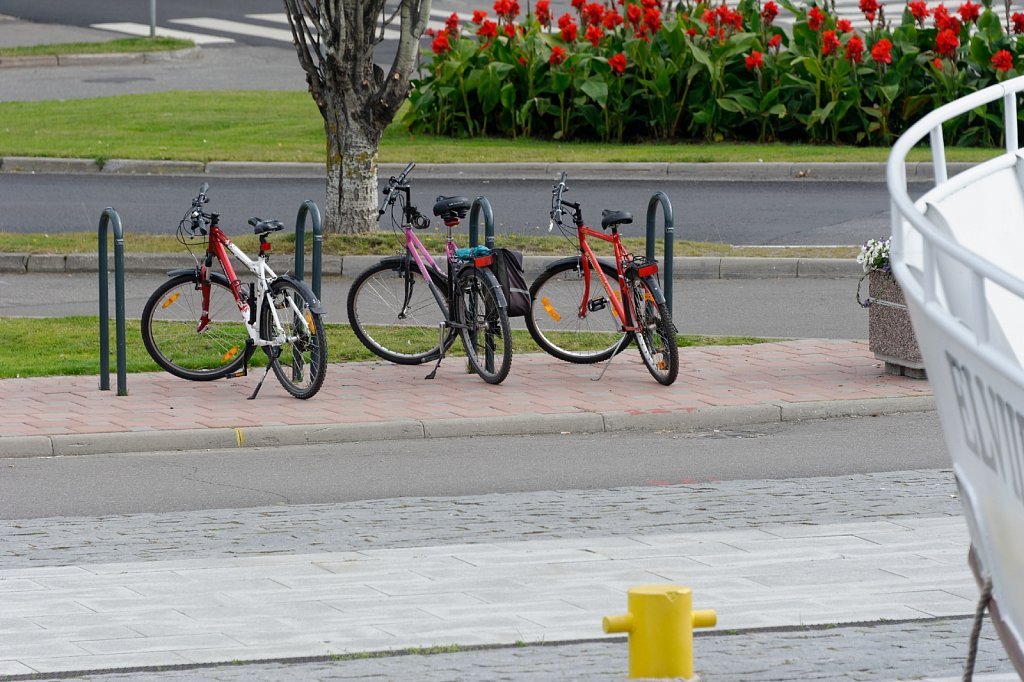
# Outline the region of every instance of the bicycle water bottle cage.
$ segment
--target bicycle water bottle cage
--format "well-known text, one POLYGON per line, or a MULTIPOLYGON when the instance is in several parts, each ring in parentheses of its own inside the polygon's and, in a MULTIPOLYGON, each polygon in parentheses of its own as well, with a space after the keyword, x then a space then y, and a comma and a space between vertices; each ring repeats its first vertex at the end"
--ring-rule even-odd
POLYGON ((263 220, 255 217, 249 219, 248 223, 254 227, 254 234, 259 235, 265 234, 271 232, 275 232, 284 229, 284 225, 278 220, 263 220))
POLYGON ((602 219, 601 223, 603 230, 612 226, 616 226, 620 224, 628 224, 632 223, 633 217, 631 213, 626 211, 614 211, 607 209, 602 211, 602 219))
POLYGON ((433 207, 433 212, 435 216, 440 216, 448 227, 458 224, 459 220, 466 217, 471 207, 472 202, 469 198, 462 196, 447 197, 438 196, 433 207))

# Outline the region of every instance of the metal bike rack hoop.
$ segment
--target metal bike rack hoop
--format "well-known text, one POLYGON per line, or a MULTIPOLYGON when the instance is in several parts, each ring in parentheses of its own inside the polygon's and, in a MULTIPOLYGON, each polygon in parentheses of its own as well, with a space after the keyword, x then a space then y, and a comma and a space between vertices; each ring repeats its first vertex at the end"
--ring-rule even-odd
POLYGON ((469 243, 470 247, 476 247, 479 243, 479 219, 481 210, 484 216, 485 238, 485 245, 489 248, 494 248, 494 230, 493 211, 488 199, 484 196, 478 196, 474 201, 471 208, 469 226, 469 243))
POLYGON ((124 396, 128 395, 126 383, 126 346, 124 273, 124 245, 122 223, 119 215, 114 208, 108 207, 103 212, 100 219, 98 231, 100 346, 100 390, 109 390, 109 307, 107 229, 109 224, 114 234, 116 345, 117 367, 117 396, 124 396))
POLYGON ((323 237, 321 213, 316 203, 311 200, 306 200, 299 208, 296 221, 295 240, 295 264, 294 271, 297 279, 304 280, 304 248, 306 219, 309 215, 312 220, 313 245, 312 250, 312 290, 319 299, 321 295, 322 252, 323 237))
POLYGON ((651 196, 648 207, 646 225, 646 258, 653 260, 655 256, 655 226, 656 210, 659 203, 662 208, 664 223, 663 233, 664 237, 664 278, 663 287, 667 306, 670 314, 672 310, 673 254, 674 232, 674 224, 672 204, 665 193, 658 191, 651 196))

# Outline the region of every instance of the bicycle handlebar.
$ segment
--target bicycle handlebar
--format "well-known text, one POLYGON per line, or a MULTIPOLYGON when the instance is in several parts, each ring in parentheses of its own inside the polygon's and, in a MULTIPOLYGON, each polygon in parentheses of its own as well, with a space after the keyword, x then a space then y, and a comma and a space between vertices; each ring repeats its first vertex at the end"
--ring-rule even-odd
POLYGON ((552 194, 552 202, 550 214, 549 232, 552 231, 556 223, 560 225, 563 212, 562 207, 562 202, 561 198, 563 193, 569 190, 565 183, 567 175, 563 170, 560 176, 558 184, 553 187, 552 194))
POLYGON ((386 198, 379 207, 378 212, 378 221, 390 205, 394 203, 397 197, 392 191, 396 188, 406 187, 407 176, 412 171, 415 166, 415 162, 410 162, 398 177, 391 176, 386 187, 382 191, 386 198))

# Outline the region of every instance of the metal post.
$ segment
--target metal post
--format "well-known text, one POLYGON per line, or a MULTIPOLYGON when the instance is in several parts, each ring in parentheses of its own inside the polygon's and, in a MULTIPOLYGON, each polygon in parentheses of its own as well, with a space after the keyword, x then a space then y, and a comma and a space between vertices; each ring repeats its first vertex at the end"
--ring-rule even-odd
POLYGON ((307 199, 300 207, 297 215, 295 237, 295 276, 301 281, 304 277, 304 248, 305 226, 307 214, 312 217, 313 246, 312 251, 312 288, 317 297, 321 298, 322 248, 323 239, 321 214, 316 202, 307 199))
POLYGON ((115 298, 117 374, 117 395, 127 396, 126 377, 126 344, 125 313, 123 235, 121 220, 115 209, 108 207, 103 211, 99 224, 98 240, 99 272, 100 352, 100 390, 109 390, 109 299, 107 279, 108 275, 107 232, 108 224, 112 227, 114 235, 115 267, 115 298))
POLYGON ((674 225, 673 211, 671 203, 667 195, 660 191, 653 193, 648 206, 646 228, 646 258, 653 260, 655 256, 655 221, 657 204, 661 205, 664 217, 664 278, 663 287, 667 306, 670 313, 672 312, 672 301, 674 225))
POLYGON ((156 0, 150 0, 150 32, 149 34, 151 38, 156 37, 156 0))
POLYGON ((485 245, 489 248, 494 248, 494 230, 493 211, 488 199, 484 196, 478 196, 474 201, 471 207, 469 229, 469 243, 470 247, 476 247, 479 243, 479 215, 482 209, 484 215, 485 229, 485 245))

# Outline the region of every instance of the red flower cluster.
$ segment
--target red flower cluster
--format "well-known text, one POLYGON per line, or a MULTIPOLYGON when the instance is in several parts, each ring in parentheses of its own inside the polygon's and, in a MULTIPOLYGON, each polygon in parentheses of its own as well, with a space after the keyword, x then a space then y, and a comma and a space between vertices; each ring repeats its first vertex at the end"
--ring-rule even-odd
POLYGON ((865 17, 869 22, 873 23, 879 8, 876 0, 860 0, 859 5, 859 9, 864 13, 865 17))
POLYGON ((553 66, 557 66, 565 61, 567 57, 566 51, 562 47, 555 45, 552 50, 549 60, 549 64, 553 66))
POLYGON ((771 26, 779 12, 779 6, 772 0, 768 0, 764 4, 761 12, 761 16, 765 26, 771 26))
POLYGON ((846 45, 845 52, 845 58, 852 63, 861 63, 863 58, 864 46, 863 40, 858 35, 852 35, 849 39, 846 45))
POLYGON ((592 24, 587 27, 585 39, 591 43, 595 48, 599 46, 600 41, 603 36, 603 30, 597 25, 592 24))
POLYGON ((835 32, 836 31, 828 30, 823 32, 822 37, 822 45, 821 54, 826 56, 832 54, 839 48, 841 44, 835 32))
POLYGON ((820 30, 825 18, 825 16, 817 6, 813 6, 809 12, 807 22, 809 28, 814 31, 820 30))
POLYGON ((520 13, 520 7, 517 0, 496 0, 494 7, 495 12, 499 17, 512 22, 520 13))
POLYGON ((873 46, 871 50, 871 57, 876 63, 891 64, 892 60, 891 50, 893 46, 892 42, 888 39, 883 38, 877 41, 873 46))
POLYGON ((760 69, 763 64, 763 54, 756 50, 752 50, 750 54, 745 59, 745 65, 748 70, 753 70, 760 69))
POLYGON ((940 31, 948 30, 958 34, 961 27, 960 19, 951 16, 945 5, 940 4, 933 10, 933 15, 935 27, 940 31))
POLYGON ((568 42, 573 42, 576 40, 578 33, 578 28, 573 19, 567 12, 559 18, 558 23, 562 40, 568 42))
POLYGON ((846 19, 838 19, 836 25, 837 31, 840 33, 847 33, 852 32, 853 28, 851 20, 846 19))
POLYGON ((627 64, 625 53, 620 53, 608 59, 608 63, 614 73, 623 74, 627 64))
POLYGON ((537 0, 535 11, 535 17, 540 24, 545 27, 550 27, 552 19, 550 11, 550 0, 537 0))
POLYGON ((977 21, 980 15, 981 5, 976 4, 968 0, 961 4, 958 10, 963 22, 968 22, 977 21))
POLYGON ((449 34, 447 29, 443 29, 437 33, 432 43, 432 51, 436 54, 443 54, 449 52, 451 49, 451 45, 449 41, 449 34))
POLYGON ((475 24, 480 25, 484 20, 487 16, 487 12, 483 10, 475 10, 473 14, 472 21, 475 24))
POLYGON ((1024 33, 1024 14, 1018 12, 1011 15, 1012 29, 1014 34, 1020 34, 1024 33))
POLYGON ((768 40, 768 47, 779 51, 782 41, 782 34, 775 34, 768 40))
POLYGON ((936 39, 935 49, 938 54, 947 57, 952 57, 959 46, 959 39, 956 33, 949 29, 945 29, 938 32, 936 39))
POLYGON ((1012 55, 1009 51, 1003 49, 996 52, 991 59, 992 66, 999 71, 1004 73, 1012 68, 1014 60, 1012 55))
POLYGON ((478 36, 489 39, 494 39, 497 35, 497 24, 490 20, 484 20, 477 31, 478 36))
POLYGON ((459 18, 457 13, 453 13, 446 19, 445 26, 445 30, 450 34, 458 34, 459 30, 459 18))
POLYGON ((910 0, 907 5, 913 17, 920 27, 923 27, 925 19, 930 15, 930 11, 925 0, 910 0))

